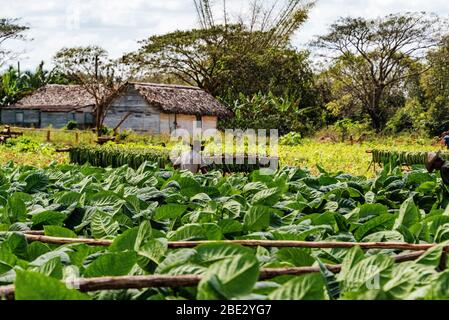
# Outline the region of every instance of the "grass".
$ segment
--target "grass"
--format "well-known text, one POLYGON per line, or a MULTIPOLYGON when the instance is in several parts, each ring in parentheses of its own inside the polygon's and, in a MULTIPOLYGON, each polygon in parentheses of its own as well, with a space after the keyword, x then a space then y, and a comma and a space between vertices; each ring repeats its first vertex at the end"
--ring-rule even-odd
MULTIPOLYGON (((304 139, 300 145, 294 146, 279 146, 279 155, 282 165, 297 166, 309 168, 315 174, 319 173, 317 164, 328 172, 341 172, 370 177, 375 175, 375 170, 368 170, 373 156, 365 152, 370 149, 378 149, 412 151, 433 151, 442 149, 441 145, 430 139, 404 137, 380 137, 374 140, 352 145, 348 143, 323 142, 316 139, 304 139)), ((24 138, 12 139, 13 143, 6 145, 0 145, 0 166, 11 160, 18 164, 46 167, 52 162, 65 163, 69 162, 67 153, 58 153, 55 149, 76 144, 76 132, 78 132, 78 142, 85 144, 92 144, 97 139, 93 131, 72 131, 51 129, 50 142, 47 142, 47 129, 34 130, 28 129, 19 129, 24 132, 24 138)), ((127 145, 143 147, 148 146, 158 146, 162 143, 169 145, 169 137, 163 137, 128 133, 124 141, 127 145)))

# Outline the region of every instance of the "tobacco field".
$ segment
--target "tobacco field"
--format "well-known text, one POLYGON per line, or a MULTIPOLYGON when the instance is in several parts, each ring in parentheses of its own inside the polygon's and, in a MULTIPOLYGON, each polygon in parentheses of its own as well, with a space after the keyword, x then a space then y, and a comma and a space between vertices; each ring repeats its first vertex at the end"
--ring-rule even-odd
POLYGON ((222 175, 219 171, 201 175, 160 169, 156 164, 143 163, 137 170, 124 166, 117 169, 72 165, 51 165, 45 169, 9 164, 0 169, 0 294, 4 298, 27 299, 112 299, 135 300, 162 299, 274 299, 436 299, 449 298, 449 274, 445 262, 445 242, 449 240, 449 216, 447 191, 438 176, 429 174, 419 167, 406 174, 388 164, 377 178, 371 179, 344 174, 331 174, 323 171, 317 177, 302 169, 287 167, 270 176, 259 170, 249 174, 222 175), (282 247, 259 245, 243 246, 238 241, 256 241, 313 242, 438 244, 425 251, 410 251, 391 248, 363 248, 359 245, 332 248, 282 247), (109 287, 105 289, 87 285, 79 290, 64 283, 71 279, 89 280, 124 276, 131 280, 137 277, 160 277, 158 285, 140 288, 109 287), (73 239, 71 243, 59 244, 29 238, 32 231, 42 231, 47 238, 73 239), (77 243, 78 239, 109 240, 107 245, 77 243), (198 241, 197 245, 176 248, 176 243, 198 241), (415 254, 414 258, 401 261, 396 258, 409 253, 415 254))

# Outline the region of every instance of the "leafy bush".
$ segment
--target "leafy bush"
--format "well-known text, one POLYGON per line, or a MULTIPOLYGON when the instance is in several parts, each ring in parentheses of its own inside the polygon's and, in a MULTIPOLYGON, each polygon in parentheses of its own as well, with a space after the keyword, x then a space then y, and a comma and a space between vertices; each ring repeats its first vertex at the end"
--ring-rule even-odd
POLYGON ((295 132, 291 132, 283 136, 279 139, 279 142, 281 145, 294 146, 300 145, 302 142, 302 137, 300 133, 295 132))
POLYGON ((18 151, 20 152, 37 151, 42 149, 42 144, 39 143, 32 139, 31 138, 22 136, 22 137, 8 139, 6 143, 6 147, 13 148, 18 151))
POLYGON ((323 124, 323 110, 318 107, 310 107, 302 105, 301 101, 288 96, 284 97, 275 96, 273 93, 263 94, 259 93, 251 96, 240 95, 238 100, 233 101, 231 108, 235 114, 234 118, 224 121, 219 125, 224 128, 261 129, 278 129, 281 135, 293 132, 309 133, 323 124))
POLYGON ((66 124, 65 129, 68 130, 73 130, 77 129, 78 125, 78 124, 75 120, 71 120, 66 124))

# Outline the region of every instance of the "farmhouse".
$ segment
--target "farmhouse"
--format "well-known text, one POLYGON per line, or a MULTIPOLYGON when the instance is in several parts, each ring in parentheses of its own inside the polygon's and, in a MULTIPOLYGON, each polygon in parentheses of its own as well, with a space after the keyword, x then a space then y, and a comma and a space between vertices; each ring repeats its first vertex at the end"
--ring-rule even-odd
POLYGON ((80 86, 76 85, 48 85, 27 96, 14 105, 6 107, 0 108, 0 123, 5 124, 27 127, 45 128, 51 126, 55 128, 62 128, 71 120, 75 121, 82 127, 89 127, 94 124, 93 109, 95 102, 93 98, 80 86))
MULTIPOLYGON (((217 118, 224 118, 232 116, 232 112, 222 105, 211 95, 199 88, 186 86, 145 83, 128 83, 112 102, 108 109, 104 124, 109 127, 114 128, 120 125, 120 129, 129 129, 142 133, 146 132, 154 134, 170 134, 174 129, 181 128, 192 131, 195 124, 204 130, 217 127, 217 118)), ((70 121, 75 121, 80 128, 86 128, 93 127, 95 122, 94 115, 95 100, 82 86, 74 85, 47 85, 11 106, 0 108, 0 123, 12 125, 41 128, 52 126, 54 128, 62 128, 70 121)))

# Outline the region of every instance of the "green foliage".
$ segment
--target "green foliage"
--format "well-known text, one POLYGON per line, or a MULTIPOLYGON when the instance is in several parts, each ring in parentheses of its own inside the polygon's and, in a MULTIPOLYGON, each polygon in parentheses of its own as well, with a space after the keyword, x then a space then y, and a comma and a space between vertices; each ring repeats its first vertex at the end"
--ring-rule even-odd
POLYGON ((296 132, 291 132, 281 137, 279 140, 280 145, 284 145, 293 146, 300 145, 302 142, 302 137, 300 133, 296 132))
POLYGON ((65 129, 70 130, 75 130, 77 128, 78 124, 75 120, 72 120, 70 121, 66 124, 65 129))
POLYGON ((0 77, 0 105, 7 106, 16 102, 26 95, 48 84, 68 84, 69 81, 60 73, 55 70, 50 71, 44 70, 44 64, 42 61, 38 66, 35 71, 28 71, 22 72, 12 67, 5 71, 0 77))
POLYGON ((235 114, 234 118, 222 123, 222 126, 227 128, 232 127, 246 129, 251 128, 262 129, 270 129, 274 128, 278 129, 281 135, 287 134, 291 132, 309 133, 322 125, 322 116, 323 110, 313 104, 307 104, 303 101, 292 96, 280 97, 270 92, 267 94, 258 93, 253 95, 247 96, 240 94, 237 99, 233 100, 231 107, 235 114))
MULTIPOLYGON (((391 251, 364 251, 360 249, 247 248, 234 244, 216 243, 206 244, 190 249, 169 249, 167 242, 182 240, 237 240, 254 239, 318 241, 403 241, 414 243, 447 242, 447 194, 438 185, 436 176, 420 170, 404 173, 388 167, 375 179, 369 180, 345 174, 332 175, 323 171, 315 177, 298 168, 285 168, 267 177, 256 171, 249 175, 237 174, 224 176, 218 172, 195 176, 145 164, 137 169, 126 167, 108 169, 71 165, 53 166, 43 170, 30 167, 7 166, 0 169, 0 224, 0 283, 5 285, 16 283, 18 299, 100 299, 104 293, 85 295, 66 287, 64 283, 74 272, 81 277, 140 275, 201 275, 202 279, 198 286, 187 290, 163 289, 162 296, 192 299, 405 299, 443 297, 447 278, 437 272, 443 251, 440 244, 415 262, 394 264, 391 251), (24 236, 12 231, 32 229, 44 229, 47 236, 68 237, 111 238, 114 243, 109 247, 92 247, 82 244, 58 246, 27 242, 24 236), (261 268, 319 266, 319 273, 295 277, 289 276, 266 281, 258 280, 261 268), (343 264, 340 274, 330 272, 324 264, 343 264), (431 193, 421 186, 435 184, 431 193)), ((139 299, 135 291, 128 290, 128 299, 139 299)))

